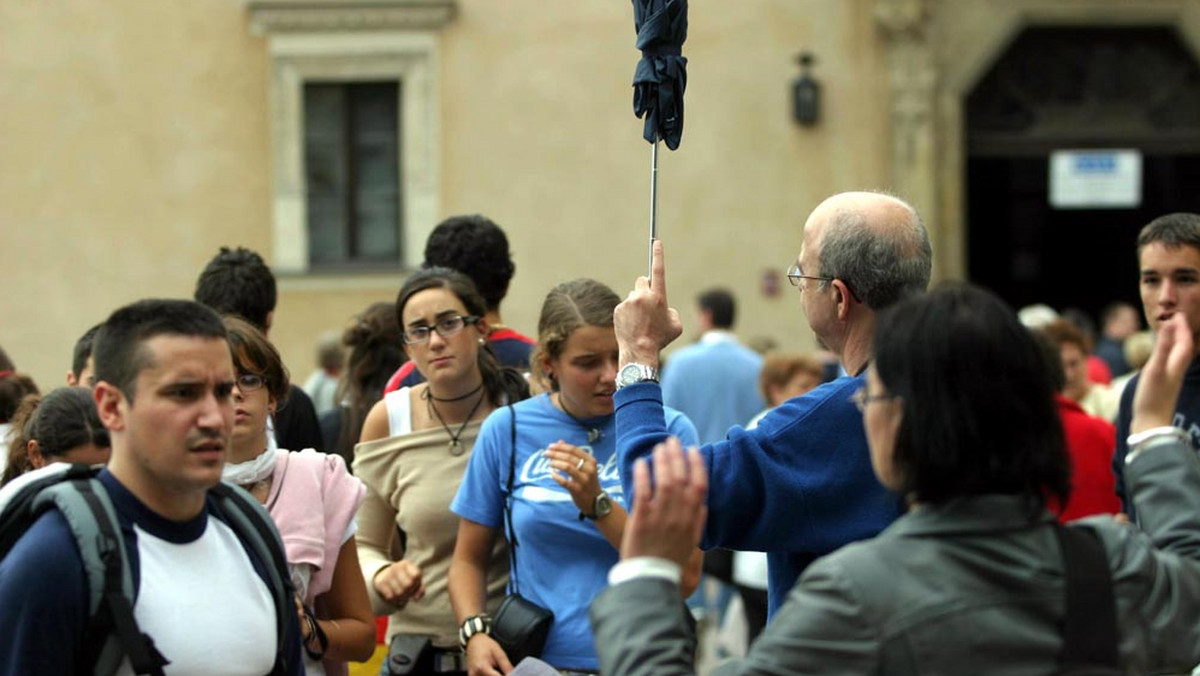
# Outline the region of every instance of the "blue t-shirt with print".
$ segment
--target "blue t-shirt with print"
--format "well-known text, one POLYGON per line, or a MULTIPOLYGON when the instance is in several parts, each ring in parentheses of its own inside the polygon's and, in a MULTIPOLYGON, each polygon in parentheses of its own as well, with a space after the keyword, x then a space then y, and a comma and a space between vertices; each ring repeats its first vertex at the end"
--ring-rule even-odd
MULTIPOLYGON (((513 517, 518 545, 516 552, 517 570, 510 577, 509 592, 516 591, 531 601, 554 612, 554 621, 541 658, 557 668, 598 669, 588 616, 589 603, 607 586, 607 573, 620 556, 590 520, 581 520, 568 491, 553 480, 545 451, 549 444, 561 440, 584 449, 597 458, 601 486, 617 504, 627 508, 615 452, 615 416, 577 422, 555 407, 548 395, 544 394, 495 411, 483 422, 467 470, 450 510, 462 517, 504 533, 504 505, 512 450, 511 433, 511 410, 516 410, 517 430, 513 517), (588 429, 593 426, 602 432, 596 443, 588 444, 588 429)), ((681 413, 665 408, 666 428, 686 446, 697 445, 696 427, 681 413)))

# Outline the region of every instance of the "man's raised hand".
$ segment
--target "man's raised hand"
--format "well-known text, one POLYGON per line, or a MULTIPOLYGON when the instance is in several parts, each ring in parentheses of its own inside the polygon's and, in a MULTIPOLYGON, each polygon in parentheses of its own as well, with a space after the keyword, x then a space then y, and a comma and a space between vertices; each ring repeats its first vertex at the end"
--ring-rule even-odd
POLYGON ((652 273, 650 278, 642 276, 637 279, 634 288, 616 308, 614 314, 614 326, 620 351, 620 361, 622 365, 633 362, 654 366, 659 364, 659 351, 683 333, 678 311, 668 306, 666 287, 663 248, 662 240, 655 240, 652 246, 652 273))

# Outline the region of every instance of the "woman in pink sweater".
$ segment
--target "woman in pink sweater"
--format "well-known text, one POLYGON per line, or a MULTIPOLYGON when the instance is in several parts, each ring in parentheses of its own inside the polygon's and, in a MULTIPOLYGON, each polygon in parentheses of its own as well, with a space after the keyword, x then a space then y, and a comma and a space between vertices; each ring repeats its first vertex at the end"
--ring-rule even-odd
POLYGON ((296 453, 277 448, 268 422, 288 392, 288 376, 277 351, 257 329, 239 318, 225 318, 237 376, 234 392, 235 422, 223 478, 247 490, 267 508, 281 533, 297 597, 308 674, 347 674, 346 661, 365 661, 373 653, 375 636, 372 616, 354 542, 355 515, 366 493, 362 484, 347 472, 343 458, 307 449, 296 453))

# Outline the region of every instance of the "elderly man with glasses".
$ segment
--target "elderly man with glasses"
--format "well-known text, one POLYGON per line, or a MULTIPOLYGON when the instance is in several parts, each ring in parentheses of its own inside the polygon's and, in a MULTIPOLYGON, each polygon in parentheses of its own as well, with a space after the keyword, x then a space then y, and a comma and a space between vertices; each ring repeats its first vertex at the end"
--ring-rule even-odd
MULTIPOLYGON (((876 313, 910 294, 924 292, 930 280, 932 253, 926 230, 915 209, 896 197, 878 193, 852 192, 830 196, 811 213, 804 227, 799 254, 787 277, 799 290, 801 309, 820 344, 837 354, 848 375, 784 403, 766 416, 753 431, 733 426, 726 439, 700 448, 711 481, 702 546, 767 552, 769 564, 769 613, 774 613, 809 562, 852 541, 873 537, 901 513, 900 499, 880 484, 873 473, 859 408, 868 402, 852 396, 865 385, 876 313)), ((655 243, 652 279, 642 277, 614 315, 621 360, 615 396, 619 462, 626 495, 633 496, 633 465, 667 437, 657 376, 660 350, 682 333, 677 311, 668 307, 661 241, 655 243)), ((611 583, 642 575, 670 575, 661 562, 632 559, 613 568, 611 583)))

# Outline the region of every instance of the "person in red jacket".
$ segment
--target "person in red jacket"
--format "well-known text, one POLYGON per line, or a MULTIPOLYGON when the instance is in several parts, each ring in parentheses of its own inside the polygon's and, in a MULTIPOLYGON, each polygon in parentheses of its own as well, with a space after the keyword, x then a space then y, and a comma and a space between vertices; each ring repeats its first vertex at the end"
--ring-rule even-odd
POLYGON ((1115 492, 1115 478, 1110 468, 1116 441, 1116 428, 1103 418, 1088 415, 1078 403, 1062 394, 1067 384, 1058 342, 1044 333, 1035 332, 1043 348, 1053 384, 1056 390, 1055 399, 1064 430, 1065 442, 1071 464, 1071 493, 1066 505, 1050 505, 1062 523, 1096 514, 1118 514, 1121 510, 1120 501, 1115 492))

